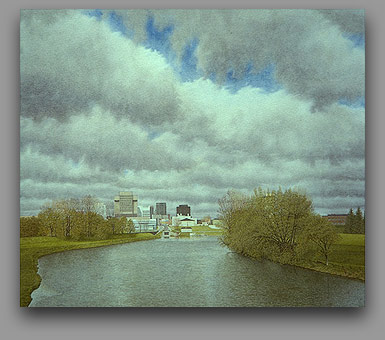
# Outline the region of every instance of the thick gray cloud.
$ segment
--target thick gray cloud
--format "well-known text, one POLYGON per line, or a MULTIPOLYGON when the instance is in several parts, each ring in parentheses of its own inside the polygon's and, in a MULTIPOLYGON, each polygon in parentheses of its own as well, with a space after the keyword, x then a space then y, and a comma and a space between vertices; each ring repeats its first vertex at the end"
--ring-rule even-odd
POLYGON ((21 29, 21 52, 20 56, 21 78, 21 115, 35 118, 54 117, 64 121, 68 116, 89 110, 94 105, 98 105, 120 117, 128 117, 133 121, 142 123, 148 126, 159 125, 176 118, 178 105, 174 87, 175 82, 173 73, 162 57, 142 47, 135 46, 133 42, 118 33, 112 33, 107 24, 86 16, 77 11, 68 11, 60 15, 55 10, 55 14, 49 23, 37 19, 23 21, 26 12, 22 12, 21 29))
POLYGON ((86 16, 77 11, 23 12, 21 26, 21 131, 20 176, 21 214, 35 214, 46 200, 94 195, 110 206, 114 195, 123 190, 131 190, 139 195, 139 205, 145 205, 166 201, 171 214, 179 204, 189 203, 195 216, 216 215, 218 199, 231 188, 250 194, 253 188, 260 186, 265 188, 296 187, 306 191, 313 200, 316 210, 323 213, 346 212, 351 208, 365 205, 365 112, 363 108, 354 108, 337 103, 340 97, 363 95, 363 50, 355 48, 342 32, 360 32, 358 22, 361 14, 349 13, 350 19, 338 14, 308 11, 230 11, 154 12, 156 23, 163 26, 172 21, 175 25, 171 42, 179 54, 191 37, 199 37, 198 64, 207 72, 225 73, 229 66, 240 71, 251 59, 258 68, 271 62, 275 64, 277 78, 284 88, 273 93, 267 93, 261 89, 244 87, 235 94, 206 78, 182 84, 175 75, 173 69, 160 54, 140 46, 148 11, 130 12, 123 17, 135 30, 136 42, 110 29, 106 23, 86 16))
POLYGON ((91 166, 98 167, 104 171, 121 172, 126 169, 146 169, 155 170, 160 169, 183 168, 192 162, 187 159, 179 159, 177 154, 170 152, 164 144, 149 141, 148 133, 140 125, 136 125, 127 119, 118 119, 106 111, 102 111, 97 106, 90 114, 71 116, 68 121, 59 123, 56 119, 49 118, 42 121, 35 121, 29 118, 21 118, 21 146, 22 150, 31 144, 42 153, 62 155, 76 163, 84 161, 91 166))
POLYGON ((208 75, 214 72, 218 80, 223 81, 228 71, 233 69, 235 77, 240 77, 250 62, 258 73, 272 63, 275 67, 275 78, 289 92, 312 101, 314 109, 319 110, 343 97, 350 99, 364 96, 365 66, 363 50, 353 48, 353 43, 340 33, 362 33, 364 29, 364 14, 362 10, 336 11, 292 10, 164 10, 135 13, 123 11, 119 12, 125 20, 126 25, 134 30, 140 38, 145 37, 143 21, 149 16, 153 16, 159 30, 171 24, 174 30, 170 41, 180 58, 187 43, 195 39, 199 40, 197 51, 198 67, 208 75))
POLYGON ((329 20, 334 23, 338 25, 343 32, 353 34, 365 34, 365 15, 364 17, 365 11, 362 9, 346 9, 342 10, 319 10, 319 12, 325 16, 329 20))

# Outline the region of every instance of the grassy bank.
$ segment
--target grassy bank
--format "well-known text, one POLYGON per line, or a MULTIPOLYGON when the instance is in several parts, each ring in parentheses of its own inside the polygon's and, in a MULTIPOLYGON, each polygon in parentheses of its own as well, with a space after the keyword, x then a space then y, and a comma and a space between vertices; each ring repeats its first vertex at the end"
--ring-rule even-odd
POLYGON ((192 232, 196 234, 197 235, 215 236, 221 236, 222 234, 222 230, 220 229, 214 229, 207 226, 196 226, 192 227, 192 232))
POLYGON ((357 234, 340 234, 340 240, 332 246, 332 252, 330 255, 329 266, 324 265, 324 260, 321 256, 317 256, 313 261, 299 263, 298 265, 305 268, 322 272, 333 274, 365 281, 365 235, 357 234))
MULTIPOLYGON (((214 236, 221 236, 223 232, 222 231, 221 229, 214 229, 207 226, 199 225, 195 226, 193 226, 191 227, 193 235, 214 236)), ((181 227, 172 227, 173 230, 180 232, 181 227)), ((189 233, 182 233, 179 235, 187 234, 189 233)))
POLYGON ((32 291, 39 287, 41 279, 37 272, 38 259, 42 256, 55 253, 69 250, 89 248, 105 246, 160 238, 160 234, 155 236, 151 234, 124 234, 122 235, 113 235, 111 238, 103 240, 87 241, 79 241, 63 240, 52 237, 26 237, 20 239, 20 306, 23 307, 28 306, 31 301, 30 295, 32 291))

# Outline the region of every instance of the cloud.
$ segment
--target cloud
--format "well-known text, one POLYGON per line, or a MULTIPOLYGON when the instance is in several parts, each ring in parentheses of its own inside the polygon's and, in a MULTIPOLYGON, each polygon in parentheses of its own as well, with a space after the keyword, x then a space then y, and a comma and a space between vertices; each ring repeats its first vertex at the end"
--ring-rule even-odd
MULTIPOLYGON (((178 104, 175 94, 175 80, 173 72, 160 55, 137 45, 119 33, 111 31, 107 24, 73 10, 60 15, 57 11, 48 23, 34 18, 24 21, 27 12, 23 11, 21 21, 21 112, 22 116, 37 118, 52 117, 64 121, 68 116, 89 110, 94 104, 112 112, 118 117, 126 117, 135 122, 139 122, 148 126, 156 126, 176 119, 178 104)), ((49 13, 42 17, 51 17, 49 13)))
POLYGON ((340 103, 339 96, 353 97, 361 93, 363 51, 355 48, 350 40, 343 37, 342 31, 357 32, 355 15, 344 23, 340 13, 336 17, 314 11, 200 11, 120 12, 128 30, 134 30, 134 41, 109 27, 108 21, 84 15, 79 11, 23 12, 21 26, 21 117, 20 189, 22 214, 35 214, 46 200, 93 195, 110 205, 115 194, 123 190, 130 190, 139 195, 139 204, 144 206, 167 201, 169 212, 174 213, 177 205, 185 203, 191 205, 194 216, 216 215, 218 199, 230 189, 251 193, 254 187, 275 188, 297 187, 309 193, 319 213, 346 212, 351 207, 363 206, 365 201, 365 111, 363 107, 349 107, 340 103), (194 36, 199 40, 197 54, 199 66, 209 73, 225 74, 230 66, 238 74, 251 60, 256 70, 273 61, 276 76, 283 87, 273 92, 249 86, 242 87, 235 92, 212 80, 202 78, 183 82, 175 75, 175 67, 157 52, 139 45, 146 36, 145 26, 149 14, 154 16, 154 23, 161 29, 172 23, 171 43, 178 54, 194 36))
POLYGON ((353 48, 354 44, 341 33, 363 33, 364 12, 360 10, 341 11, 289 10, 163 10, 136 13, 120 11, 126 26, 136 31, 139 40, 146 36, 143 21, 152 16, 159 30, 171 25, 173 29, 170 39, 173 48, 181 59, 187 45, 196 38, 199 42, 196 53, 198 67, 208 76, 213 73, 220 82, 224 82, 229 71, 233 71, 235 77, 240 77, 251 63, 256 73, 263 70, 272 63, 275 67, 275 79, 291 93, 312 101, 313 110, 320 110, 343 97, 352 100, 364 96, 364 50, 353 48))
POLYGON ((169 151, 164 143, 149 140, 147 131, 140 125, 132 123, 129 119, 118 119, 109 112, 96 107, 90 113, 71 116, 67 121, 59 124, 56 119, 50 118, 43 121, 35 121, 30 118, 21 118, 21 150, 32 145, 39 152, 50 155, 60 155, 77 163, 84 162, 92 167, 97 167, 104 171, 121 172, 126 169, 146 169, 153 170, 178 168, 182 169, 192 161, 183 158, 169 151))
POLYGON ((187 136, 187 142, 191 139, 195 144, 197 139, 205 142, 208 146, 231 154, 235 159, 249 156, 260 162, 269 162, 275 159, 285 160, 302 159, 313 162, 319 159, 323 159, 335 162, 346 159, 359 159, 364 157, 364 120, 365 114, 363 108, 351 108, 336 104, 329 106, 325 112, 311 113, 311 102, 301 100, 283 90, 269 94, 257 89, 247 87, 242 89, 235 94, 230 94, 226 89, 216 87, 211 81, 198 80, 192 83, 184 83, 180 91, 182 105, 190 114, 185 114, 186 122, 179 131, 187 136), (189 134, 189 130, 199 125, 198 121, 204 122, 205 128, 189 134))
POLYGON ((337 24, 341 30, 345 33, 355 34, 359 34, 364 35, 365 33, 365 10, 361 9, 351 9, 337 10, 319 10, 320 13, 333 23, 337 24))

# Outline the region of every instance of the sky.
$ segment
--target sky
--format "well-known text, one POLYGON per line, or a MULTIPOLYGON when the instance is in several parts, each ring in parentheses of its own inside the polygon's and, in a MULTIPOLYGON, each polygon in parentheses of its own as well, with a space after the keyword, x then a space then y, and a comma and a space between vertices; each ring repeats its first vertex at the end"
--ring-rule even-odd
POLYGON ((121 191, 132 191, 139 196, 139 205, 146 206, 166 201, 168 213, 175 214, 178 204, 190 204, 193 217, 218 216, 218 201, 229 189, 251 194, 254 188, 302 190, 312 199, 315 212, 321 214, 344 213, 365 205, 365 30, 363 10, 22 10, 20 26, 20 211, 21 216, 36 215, 44 203, 55 199, 80 198, 86 195, 97 197, 111 210, 114 196, 121 191))

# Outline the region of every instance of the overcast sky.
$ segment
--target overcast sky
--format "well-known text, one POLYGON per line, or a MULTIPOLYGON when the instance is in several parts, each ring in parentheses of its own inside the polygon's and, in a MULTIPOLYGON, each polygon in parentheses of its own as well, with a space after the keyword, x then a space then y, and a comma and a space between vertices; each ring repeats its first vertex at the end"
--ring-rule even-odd
POLYGON ((315 211, 321 214, 347 213, 350 208, 365 207, 365 49, 364 12, 360 10, 157 10, 133 10, 127 11, 85 10, 51 11, 22 11, 20 34, 21 107, 20 128, 20 215, 36 215, 45 201, 91 194, 110 206, 119 191, 132 191, 139 196, 139 205, 145 206, 166 201, 168 213, 175 214, 177 204, 190 204, 193 217, 217 216, 218 200, 231 188, 250 194, 254 188, 297 188, 306 192, 313 201, 315 211))

